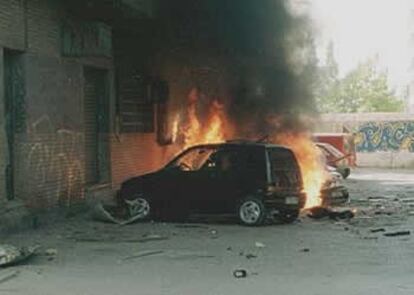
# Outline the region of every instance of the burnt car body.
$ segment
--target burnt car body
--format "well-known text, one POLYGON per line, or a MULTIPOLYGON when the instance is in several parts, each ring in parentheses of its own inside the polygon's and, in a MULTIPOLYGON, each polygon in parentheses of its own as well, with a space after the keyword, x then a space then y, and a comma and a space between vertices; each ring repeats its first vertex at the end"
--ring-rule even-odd
POLYGON ((331 167, 335 168, 336 172, 340 173, 345 180, 350 174, 351 172, 351 169, 347 163, 346 159, 351 155, 346 155, 332 145, 327 143, 317 142, 316 141, 316 146, 321 150, 326 159, 327 165, 331 167))
POLYGON ((241 223, 247 225, 261 225, 270 212, 276 212, 278 217, 285 222, 291 222, 296 219, 305 202, 305 198, 300 170, 295 156, 291 150, 285 147, 271 144, 247 142, 227 142, 219 144, 210 144, 193 146, 183 151, 163 168, 156 172, 129 179, 122 184, 119 195, 122 201, 126 203, 131 214, 141 214, 142 219, 167 216, 181 219, 185 219, 189 213, 199 213, 216 214, 233 213, 237 214, 241 223))
POLYGON ((350 198, 348 190, 343 183, 343 176, 338 172, 337 172, 336 168, 329 166, 326 167, 329 173, 329 177, 324 184, 321 191, 321 194, 323 202, 322 205, 325 206, 330 206, 341 205, 349 202, 350 198))

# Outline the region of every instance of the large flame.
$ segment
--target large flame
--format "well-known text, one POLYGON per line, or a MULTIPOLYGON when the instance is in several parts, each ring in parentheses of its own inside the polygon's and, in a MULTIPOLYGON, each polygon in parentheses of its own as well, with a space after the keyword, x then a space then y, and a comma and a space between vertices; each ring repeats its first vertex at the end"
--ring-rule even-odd
MULTIPOLYGON (((175 116, 172 125, 172 136, 174 141, 183 149, 197 144, 218 143, 230 138, 232 138, 233 132, 232 126, 227 118, 224 107, 216 101, 213 101, 208 108, 206 120, 201 120, 197 114, 197 101, 196 94, 193 90, 189 95, 187 108, 184 113, 175 116)), ((270 142, 288 146, 293 150, 300 166, 303 181, 304 191, 307 195, 305 208, 309 208, 321 205, 322 201, 321 196, 321 189, 327 178, 327 173, 319 150, 312 141, 310 134, 303 132, 291 132, 287 131, 269 135, 270 142)))
POLYGON ((232 132, 225 113, 224 106, 217 101, 213 101, 208 108, 207 115, 203 123, 197 115, 197 99, 191 99, 191 94, 185 114, 176 115, 172 125, 172 136, 174 141, 178 141, 184 149, 193 145, 200 144, 217 143, 222 142, 228 138, 232 132))
POLYGON ((301 171, 303 181, 304 191, 306 194, 306 199, 305 208, 310 208, 322 205, 321 190, 328 176, 321 155, 320 151, 312 141, 310 135, 306 133, 291 133, 287 132, 287 133, 278 134, 272 138, 272 141, 290 147, 293 151, 298 161, 301 171))

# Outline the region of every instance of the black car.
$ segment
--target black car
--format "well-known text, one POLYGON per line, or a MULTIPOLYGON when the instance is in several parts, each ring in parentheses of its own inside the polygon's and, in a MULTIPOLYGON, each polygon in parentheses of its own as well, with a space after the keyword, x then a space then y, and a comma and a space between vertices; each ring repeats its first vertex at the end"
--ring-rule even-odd
POLYGON ((183 151, 162 169, 156 172, 129 179, 122 184, 119 194, 122 202, 126 204, 130 214, 135 216, 139 215, 141 219, 155 218, 168 216, 183 219, 191 213, 224 214, 235 213, 243 225, 261 225, 271 212, 283 222, 294 222, 305 202, 305 198, 300 170, 295 155, 289 148, 271 144, 237 141, 218 144, 210 144, 193 146, 183 151))

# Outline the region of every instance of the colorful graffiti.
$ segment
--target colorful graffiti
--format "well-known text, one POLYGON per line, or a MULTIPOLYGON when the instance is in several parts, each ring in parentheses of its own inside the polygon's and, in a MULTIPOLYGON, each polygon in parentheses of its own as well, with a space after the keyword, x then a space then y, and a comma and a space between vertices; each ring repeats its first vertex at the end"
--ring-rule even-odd
POLYGON ((370 122, 364 123, 358 127, 355 140, 357 152, 395 151, 405 151, 414 152, 414 121, 397 121, 395 122, 370 122))

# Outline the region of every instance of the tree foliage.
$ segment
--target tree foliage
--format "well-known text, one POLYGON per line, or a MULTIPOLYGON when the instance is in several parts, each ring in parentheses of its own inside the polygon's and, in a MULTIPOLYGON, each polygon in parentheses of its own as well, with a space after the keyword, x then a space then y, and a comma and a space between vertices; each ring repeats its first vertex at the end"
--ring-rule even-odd
POLYGON ((325 65, 319 69, 319 74, 318 86, 315 90, 315 94, 319 110, 322 112, 347 113, 370 112, 397 112, 403 110, 403 101, 396 97, 393 90, 388 86, 388 76, 386 71, 379 71, 376 59, 369 59, 359 65, 342 78, 338 78, 338 66, 335 60, 333 52, 333 44, 331 43, 328 47, 325 65))

